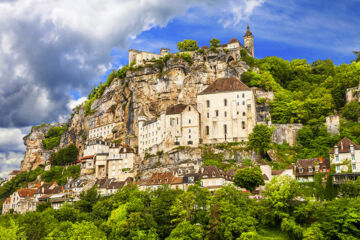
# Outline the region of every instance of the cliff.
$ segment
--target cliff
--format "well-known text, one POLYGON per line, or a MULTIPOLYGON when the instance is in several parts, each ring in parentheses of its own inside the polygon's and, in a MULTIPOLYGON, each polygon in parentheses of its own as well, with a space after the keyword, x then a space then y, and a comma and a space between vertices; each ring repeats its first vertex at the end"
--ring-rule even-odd
MULTIPOLYGON (((72 143, 76 144, 82 154, 86 140, 88 137, 88 130, 94 127, 114 122, 115 126, 109 140, 117 140, 128 144, 133 147, 137 147, 137 118, 141 108, 148 117, 157 116, 169 106, 177 103, 196 104, 196 94, 204 89, 216 79, 222 77, 236 77, 240 78, 241 74, 248 69, 247 64, 241 60, 239 49, 215 52, 208 51, 204 53, 194 53, 192 57, 192 64, 179 57, 174 57, 169 59, 161 64, 157 63, 143 65, 127 72, 125 79, 116 79, 112 81, 111 85, 106 88, 101 97, 95 100, 91 107, 91 114, 86 115, 84 110, 83 105, 74 109, 72 115, 67 124, 67 131, 62 134, 60 147, 64 147, 72 143)), ((48 129, 46 127, 37 129, 24 138, 24 142, 26 146, 26 153, 25 158, 22 164, 22 170, 29 170, 37 166, 45 163, 48 159, 51 152, 42 149, 41 142, 48 129)))

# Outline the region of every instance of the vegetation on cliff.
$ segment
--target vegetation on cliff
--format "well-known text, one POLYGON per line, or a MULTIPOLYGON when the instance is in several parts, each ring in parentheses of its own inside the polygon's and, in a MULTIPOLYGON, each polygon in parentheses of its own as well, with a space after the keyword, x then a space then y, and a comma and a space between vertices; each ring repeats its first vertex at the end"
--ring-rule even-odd
POLYGON ((79 152, 77 148, 74 144, 70 144, 70 145, 64 148, 62 148, 56 152, 52 153, 50 157, 50 162, 52 166, 63 166, 77 161, 79 152))
POLYGON ((43 146, 46 150, 51 150, 58 146, 59 146, 62 133, 65 131, 66 131, 67 127, 65 126, 55 126, 51 128, 50 128, 45 136, 46 137, 42 140, 43 146))

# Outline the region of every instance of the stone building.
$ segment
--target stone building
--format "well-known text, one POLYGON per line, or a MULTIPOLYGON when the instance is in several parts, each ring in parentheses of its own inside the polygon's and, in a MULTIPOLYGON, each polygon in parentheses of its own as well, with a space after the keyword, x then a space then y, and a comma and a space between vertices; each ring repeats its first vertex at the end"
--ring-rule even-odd
POLYGON ((360 171, 360 145, 357 145, 349 139, 345 137, 339 142, 338 142, 330 152, 331 165, 335 165, 335 169, 336 173, 359 173, 360 171))
POLYGON ((330 160, 328 159, 324 159, 321 157, 317 158, 305 159, 299 159, 296 163, 294 167, 294 170, 296 178, 298 182, 313 182, 315 173, 328 173, 331 171, 330 166, 330 160))
POLYGON ((12 209, 17 213, 22 213, 22 214, 29 211, 35 211, 36 209, 36 202, 34 196, 36 189, 30 189, 20 188, 10 196, 10 209, 12 209))
POLYGON ((212 143, 248 141, 248 137, 256 123, 256 116, 255 99, 253 91, 238 79, 236 78, 220 78, 210 85, 203 91, 197 95, 197 106, 201 117, 200 130, 202 142, 206 144, 212 143))
POLYGON ((153 154, 159 151, 167 151, 176 146, 191 146, 195 147, 198 146, 200 134, 199 133, 200 116, 195 106, 191 105, 178 104, 173 106, 168 107, 165 112, 161 113, 160 117, 147 121, 147 117, 143 113, 139 114, 138 125, 139 123, 139 154, 143 155, 146 151, 153 154))
POLYGON ((89 139, 97 139, 101 138, 104 139, 110 135, 111 136, 110 134, 112 134, 112 129, 114 128, 115 124, 116 123, 112 123, 108 124, 96 127, 89 130, 89 139))
POLYGON ((244 36, 244 44, 245 48, 249 51, 252 57, 254 57, 254 41, 253 43, 254 37, 251 31, 250 30, 249 24, 247 27, 247 30, 244 36))
POLYGON ((21 173, 21 171, 19 170, 13 170, 10 174, 9 172, 9 176, 8 180, 10 180, 17 176, 17 175, 21 173))
POLYGON ((136 64, 142 64, 146 62, 147 61, 154 59, 159 59, 159 58, 164 56, 169 53, 170 53, 170 49, 166 48, 161 48, 160 50, 160 54, 143 51, 136 50, 132 49, 129 50, 129 66, 131 62, 136 62, 136 64))
POLYGON ((108 163, 107 165, 108 167, 107 171, 109 177, 114 178, 120 180, 124 180, 128 178, 129 177, 134 177, 133 171, 135 159, 136 155, 134 150, 128 146, 127 145, 117 146, 114 144, 110 147, 109 154, 109 155, 107 159, 108 163))
POLYGON ((329 133, 334 135, 339 133, 340 123, 340 117, 337 115, 331 115, 326 117, 326 122, 327 130, 329 133))
POLYGON ((287 142, 290 146, 294 146, 296 139, 298 131, 304 126, 300 123, 296 123, 294 124, 273 124, 274 128, 273 134, 272 136, 272 140, 274 143, 281 144, 285 142, 287 142))
POLYGON ((346 96, 346 103, 348 103, 352 101, 356 101, 360 102, 360 81, 359 84, 357 87, 355 87, 347 89, 346 96))

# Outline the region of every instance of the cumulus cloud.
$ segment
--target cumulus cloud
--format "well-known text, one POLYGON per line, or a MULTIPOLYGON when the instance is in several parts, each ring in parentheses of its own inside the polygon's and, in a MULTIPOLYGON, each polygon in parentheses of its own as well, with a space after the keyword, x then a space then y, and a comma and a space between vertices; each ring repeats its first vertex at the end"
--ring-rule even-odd
POLYGON ((24 146, 22 138, 25 136, 25 132, 27 132, 29 128, 22 128, 24 129, 16 128, 0 128, 0 152, 7 151, 24 151, 24 146))
POLYGON ((19 169, 19 164, 22 159, 23 161, 24 155, 23 153, 11 152, 7 152, 9 153, 0 153, 0 177, 5 178, 7 178, 9 173, 13 170, 18 169, 19 169))

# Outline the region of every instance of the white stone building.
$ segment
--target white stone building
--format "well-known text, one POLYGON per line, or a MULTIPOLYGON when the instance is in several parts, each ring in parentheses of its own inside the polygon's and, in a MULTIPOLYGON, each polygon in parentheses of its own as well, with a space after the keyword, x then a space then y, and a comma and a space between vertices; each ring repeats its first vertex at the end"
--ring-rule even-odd
POLYGON ((109 154, 107 160, 108 161, 107 165, 108 167, 107 171, 108 173, 108 177, 123 181, 129 177, 134 177, 134 170, 133 172, 136 155, 134 150, 128 146, 126 145, 121 146, 117 146, 114 144, 110 147, 109 154))
POLYGON ((36 191, 36 189, 30 189, 20 188, 20 189, 13 193, 10 197, 10 209, 12 209, 17 213, 24 213, 30 211, 35 211, 36 209, 36 203, 34 195, 36 191))
POLYGON ((89 130, 89 139, 95 139, 102 138, 104 139, 111 134, 112 134, 112 129, 114 128, 115 124, 116 123, 112 123, 108 124, 96 127, 89 130))
POLYGON ((173 106, 168 107, 166 111, 161 113, 160 117, 147 121, 147 117, 142 113, 140 115, 138 120, 139 128, 139 154, 142 155, 147 152, 154 154, 158 151, 167 151, 176 146, 191 146, 195 147, 198 146, 200 134, 199 133, 200 116, 195 106, 191 105, 178 104, 173 106))
POLYGON ((331 165, 335 165, 335 169, 336 173, 343 173, 347 172, 358 173, 360 172, 360 145, 357 145, 349 139, 345 137, 340 142, 336 144, 332 150, 330 151, 330 155, 331 165))
POLYGON ((170 53, 170 49, 166 48, 161 48, 160 50, 160 54, 143 51, 136 50, 132 49, 129 50, 129 64, 135 61, 136 63, 136 65, 145 63, 147 61, 154 59, 159 59, 159 58, 164 56, 169 53, 170 53))
POLYGON ((256 110, 254 92, 237 78, 220 78, 210 85, 197 96, 197 106, 201 117, 200 130, 202 141, 205 144, 226 142, 236 142, 247 141, 248 137, 256 123, 256 110))

